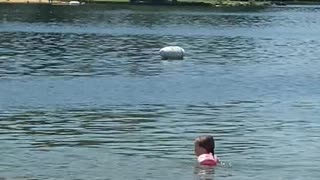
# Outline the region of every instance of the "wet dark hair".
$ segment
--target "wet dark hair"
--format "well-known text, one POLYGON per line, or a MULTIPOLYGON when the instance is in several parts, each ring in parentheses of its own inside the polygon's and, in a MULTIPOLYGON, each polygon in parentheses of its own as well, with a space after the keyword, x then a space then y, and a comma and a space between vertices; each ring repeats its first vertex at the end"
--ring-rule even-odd
POLYGON ((201 147, 205 149, 208 153, 212 153, 213 156, 214 154, 215 145, 215 141, 213 137, 214 136, 208 135, 203 135, 205 136, 201 136, 195 139, 195 143, 199 145, 201 147))

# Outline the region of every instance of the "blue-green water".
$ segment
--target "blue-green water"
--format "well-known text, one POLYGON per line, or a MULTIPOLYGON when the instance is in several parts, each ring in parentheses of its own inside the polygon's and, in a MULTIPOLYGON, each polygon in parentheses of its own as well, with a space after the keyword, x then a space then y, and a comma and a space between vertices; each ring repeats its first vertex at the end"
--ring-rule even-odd
POLYGON ((272 7, 265 9, 223 9, 129 6, 91 5, 73 7, 69 6, 0 5, 0 14, 0 178, 11 179, 182 179, 246 180, 252 179, 319 179, 320 156, 318 152, 320 148, 320 93, 319 52, 320 40, 320 6, 304 6, 272 7), (207 170, 197 167, 193 153, 193 138, 208 133, 215 135, 218 156, 227 165, 207 170), (162 61, 157 53, 159 49, 168 45, 180 45, 187 53, 184 61, 162 61))

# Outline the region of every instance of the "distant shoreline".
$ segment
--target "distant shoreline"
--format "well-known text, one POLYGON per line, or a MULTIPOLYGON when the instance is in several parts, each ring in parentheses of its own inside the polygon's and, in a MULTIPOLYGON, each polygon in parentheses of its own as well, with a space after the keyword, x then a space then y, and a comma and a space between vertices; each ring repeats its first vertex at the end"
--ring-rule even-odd
POLYGON ((287 4, 288 5, 320 5, 320 1, 281 1, 287 4))
MULTIPOLYGON (((133 5, 153 5, 157 6, 161 5, 178 6, 195 6, 216 7, 240 7, 244 6, 251 7, 258 7, 272 5, 286 6, 287 5, 320 5, 320 1, 280 1, 282 0, 276 1, 258 1, 251 3, 247 1, 221 1, 220 3, 216 3, 207 1, 204 2, 200 1, 179 1, 175 4, 166 3, 162 4, 142 3, 131 3, 127 1, 116 0, 112 1, 108 0, 85 0, 87 1, 82 1, 80 2, 85 2, 87 4, 106 4, 133 5)), ((63 5, 69 5, 68 2, 70 1, 64 1, 54 0, 50 2, 48 1, 50 0, 0 0, 0 4, 42 4, 63 5)))

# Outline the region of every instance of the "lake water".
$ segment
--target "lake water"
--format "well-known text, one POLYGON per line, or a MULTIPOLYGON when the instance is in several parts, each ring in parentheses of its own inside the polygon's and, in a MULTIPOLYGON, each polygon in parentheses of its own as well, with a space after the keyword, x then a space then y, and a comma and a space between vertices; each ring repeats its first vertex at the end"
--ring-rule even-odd
POLYGON ((320 121, 320 58, 320 6, 300 6, 272 7, 264 9, 214 9, 194 7, 163 7, 94 5, 76 6, 0 5, 0 179, 111 179, 150 180, 163 179, 252 180, 319 179, 320 175, 320 121), (213 169, 198 167, 193 154, 193 138, 205 134, 213 134, 216 139, 217 154, 225 164, 213 169), (185 48, 186 56, 183 61, 162 61, 158 54, 159 49, 168 45, 177 45, 185 48))

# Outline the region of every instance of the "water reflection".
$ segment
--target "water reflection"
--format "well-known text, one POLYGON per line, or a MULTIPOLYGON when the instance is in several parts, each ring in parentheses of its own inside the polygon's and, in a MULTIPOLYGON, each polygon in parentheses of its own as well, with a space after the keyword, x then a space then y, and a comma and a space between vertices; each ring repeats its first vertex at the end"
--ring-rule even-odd
POLYGON ((2 71, 1 76, 12 75, 40 75, 44 76, 51 75, 56 76, 67 75, 93 75, 110 74, 112 75, 121 73, 138 74, 144 74, 148 72, 149 75, 154 75, 161 72, 161 67, 155 65, 160 64, 160 59, 155 54, 161 46, 159 41, 144 40, 137 37, 123 37, 101 36, 74 35, 70 34, 44 34, 34 33, 30 34, 20 33, 5 33, 0 38, 3 49, 1 49, 2 56, 1 65, 2 71))
POLYGON ((198 180, 214 180, 215 169, 214 167, 210 167, 200 166, 196 165, 198 166, 195 166, 194 171, 195 178, 193 179, 198 180))
MULTIPOLYGON (((125 155, 141 155, 151 157, 167 157, 187 159, 193 157, 192 146, 193 138, 198 134, 214 132, 218 137, 219 142, 221 136, 228 136, 236 134, 239 137, 244 136, 248 133, 256 133, 251 128, 243 124, 243 121, 232 114, 241 114, 241 118, 249 116, 255 108, 249 104, 247 113, 245 107, 241 107, 235 103, 230 105, 216 106, 206 106, 168 107, 164 105, 134 107, 128 106, 113 107, 101 109, 65 109, 54 111, 43 110, 35 111, 21 111, 6 113, 2 113, 0 117, 1 121, 1 131, 3 135, 3 140, 23 140, 25 148, 51 148, 63 146, 72 147, 102 147, 107 146, 109 150, 115 153, 125 155), (230 118, 234 119, 231 124, 225 120, 230 118)), ((267 146, 258 141, 242 142, 237 143, 231 140, 225 142, 222 148, 229 148, 228 152, 243 153, 249 148, 255 148, 267 146)))
MULTIPOLYGON (((194 8, 184 8, 136 6, 91 5, 76 7, 65 6, 35 5, 18 5, 14 7, 6 5, 0 7, 0 18, 3 22, 8 23, 13 22, 30 23, 34 25, 43 25, 47 27, 57 27, 66 28, 67 25, 88 29, 88 27, 98 27, 96 30, 100 31, 99 28, 110 29, 113 27, 146 27, 150 28, 169 27, 185 27, 184 32, 188 28, 194 30, 205 27, 210 28, 225 28, 229 27, 246 28, 255 28, 260 27, 264 28, 294 25, 304 22, 306 25, 315 24, 320 21, 314 18, 311 20, 305 16, 295 16, 295 13, 288 16, 275 16, 273 12, 278 11, 282 12, 276 8, 270 9, 231 9, 194 8)), ((308 7, 304 10, 317 14, 317 7, 308 7)), ((296 8, 285 8, 289 11, 296 11, 301 12, 304 8, 300 7, 296 8)), ((31 27, 35 30, 37 28, 31 27)))
POLYGON ((110 75, 133 75, 152 76, 161 74, 167 71, 161 61, 160 57, 157 53, 161 47, 168 45, 181 45, 186 49, 188 62, 171 73, 178 73, 182 70, 185 69, 191 73, 203 72, 208 67, 203 67, 202 64, 213 65, 259 63, 263 60, 257 58, 263 56, 265 50, 261 43, 251 38, 246 38, 240 37, 230 38, 226 37, 202 38, 195 39, 188 37, 176 36, 178 37, 130 36, 124 37, 120 36, 75 34, 45 33, 4 33, 0 36, 1 46, 0 76, 63 76, 87 76, 110 75))
MULTIPOLYGON (((165 27, 184 25, 203 26, 218 26, 222 27, 231 26, 269 26, 272 22, 272 16, 261 16, 258 14, 251 13, 239 16, 239 13, 234 15, 219 13, 219 9, 205 8, 198 7, 196 8, 176 8, 168 7, 136 6, 129 6, 97 5, 90 5, 78 7, 41 5, 31 5, 27 6, 23 5, 17 5, 14 11, 11 11, 9 6, 5 5, 0 8, 2 19, 7 22, 14 21, 33 23, 48 23, 48 25, 52 25, 64 23, 71 23, 75 25, 87 24, 96 25, 101 25, 105 27, 112 25, 119 26, 140 26, 151 27, 155 25, 165 27), (13 12, 15 15, 11 16, 13 12)), ((243 12, 248 12, 248 9, 244 9, 243 12)), ((237 8, 233 10, 237 12, 237 8)), ((259 8, 255 10, 259 12, 259 8)))

